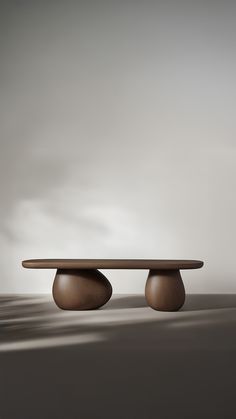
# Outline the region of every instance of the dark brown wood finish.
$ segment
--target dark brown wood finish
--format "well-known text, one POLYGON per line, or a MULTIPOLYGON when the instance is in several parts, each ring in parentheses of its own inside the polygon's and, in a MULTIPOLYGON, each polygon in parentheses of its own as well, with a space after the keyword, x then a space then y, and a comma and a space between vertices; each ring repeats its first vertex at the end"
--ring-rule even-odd
POLYGON ((42 269, 57 269, 57 273, 53 285, 53 296, 56 303, 61 309, 76 310, 94 309, 100 307, 106 303, 110 298, 112 294, 112 288, 110 283, 104 275, 96 269, 150 269, 146 284, 145 291, 146 300, 150 307, 156 310, 165 311, 175 311, 180 309, 184 303, 185 299, 185 291, 179 269, 195 269, 203 267, 203 262, 198 260, 175 260, 115 259, 33 259, 23 261, 22 264, 25 268, 42 269))
POLYGON ((112 287, 109 281, 102 273, 97 270, 68 270, 58 269, 53 284, 53 298, 58 307, 65 310, 87 310, 96 309, 104 305, 110 298, 112 294, 112 287))
POLYGON ((145 294, 146 300, 149 306, 156 310, 163 311, 176 311, 180 309, 183 305, 185 300, 185 291, 184 286, 179 270, 150 270, 147 280, 145 290, 145 294))
POLYGON ((158 269, 162 270, 191 269, 195 269, 200 268, 204 265, 202 261, 194 260, 163 260, 159 259, 155 260, 141 259, 32 259, 30 260, 25 260, 21 263, 25 268, 42 269, 158 269))

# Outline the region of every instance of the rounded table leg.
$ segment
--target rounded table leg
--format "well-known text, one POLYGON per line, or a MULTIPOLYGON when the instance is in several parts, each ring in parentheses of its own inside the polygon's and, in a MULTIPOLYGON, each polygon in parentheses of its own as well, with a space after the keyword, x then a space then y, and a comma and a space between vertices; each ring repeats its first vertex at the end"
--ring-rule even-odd
POLYGON ((185 299, 185 291, 184 286, 179 270, 150 270, 147 280, 145 290, 146 301, 150 307, 156 310, 163 311, 176 311, 180 309, 184 303, 185 299))
POLYGON ((112 294, 112 286, 108 280, 100 271, 93 269, 58 269, 54 280, 52 292, 54 300, 58 307, 65 310, 83 310, 96 309, 104 305, 110 298, 112 294))

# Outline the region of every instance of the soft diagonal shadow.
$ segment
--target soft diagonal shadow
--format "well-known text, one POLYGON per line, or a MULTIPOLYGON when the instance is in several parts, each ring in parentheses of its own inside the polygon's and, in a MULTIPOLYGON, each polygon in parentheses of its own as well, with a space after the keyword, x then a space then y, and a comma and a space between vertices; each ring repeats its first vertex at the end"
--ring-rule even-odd
POLYGON ((184 305, 181 311, 188 311, 209 310, 223 309, 232 308, 236 308, 236 294, 190 294, 186 296, 186 300, 184 305))
MULTIPOLYGON (((189 311, 210 310, 232 308, 236 308, 236 294, 188 294, 184 305, 181 311, 189 311)), ((107 310, 131 308, 138 308, 147 307, 147 303, 144 295, 138 295, 124 296, 120 295, 115 298, 110 300, 102 309, 107 310)))
POLYGON ((236 321, 236 296, 202 296, 187 296, 187 309, 172 313, 155 311, 144 305, 144 296, 114 296, 107 306, 99 310, 78 312, 60 311, 53 302, 51 297, 34 296, 4 297, 0 303, 0 314, 2 319, 0 352, 2 384, 6 397, 1 400, 1 411, 3 419, 19 419, 19 405, 21 418, 28 419, 63 419, 68 416, 72 419, 156 419, 158 410, 158 419, 186 418, 197 419, 201 418, 214 419, 235 419, 235 403, 234 378, 236 373, 235 362, 236 339, 235 335, 236 321))
POLYGON ((124 309, 131 308, 138 308, 147 307, 147 304, 144 296, 142 295, 137 295, 127 296, 117 295, 115 299, 111 298, 107 304, 101 309, 105 310, 124 309))
POLYGON ((1 341, 14 343, 30 340, 46 339, 39 344, 43 345, 49 339, 52 346, 58 344, 57 338, 62 337, 62 344, 69 345, 75 340, 68 337, 78 336, 78 343, 83 341, 82 336, 89 334, 96 334, 106 340, 117 340, 118 336, 122 337, 135 331, 148 336, 153 328, 155 334, 158 330, 158 336, 165 335, 172 338, 178 328, 178 334, 185 333, 186 328, 195 325, 207 326, 212 328, 226 323, 231 324, 235 321, 236 295, 188 295, 183 309, 178 312, 161 312, 153 310, 147 306, 144 295, 135 295, 123 296, 119 295, 113 297, 106 305, 98 310, 86 311, 64 311, 57 308, 51 297, 39 296, 24 296, 4 297, 0 298, 0 316, 2 323, 2 333, 1 341), (228 309, 222 317, 221 309, 228 309), (173 331, 171 336, 169 332, 170 327, 173 331), (204 310, 208 312, 206 317, 204 310))

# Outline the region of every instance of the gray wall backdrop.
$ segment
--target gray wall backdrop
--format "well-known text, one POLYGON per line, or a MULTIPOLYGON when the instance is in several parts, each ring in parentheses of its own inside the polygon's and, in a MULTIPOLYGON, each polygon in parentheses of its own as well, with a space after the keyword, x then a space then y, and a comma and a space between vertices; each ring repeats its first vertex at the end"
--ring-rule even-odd
MULTIPOLYGON (((235 89, 236 2, 212 0, 108 1, 103 0, 25 1, 0 1, 1 131, 1 147, 0 184, 1 188, 0 241, 0 292, 50 292, 53 272, 22 270, 20 263, 21 259, 41 257, 122 258, 197 258, 205 260, 205 269, 183 272, 187 292, 236 292, 236 286, 236 198, 235 89)), ((107 271, 115 292, 143 292, 146 271, 107 271)))

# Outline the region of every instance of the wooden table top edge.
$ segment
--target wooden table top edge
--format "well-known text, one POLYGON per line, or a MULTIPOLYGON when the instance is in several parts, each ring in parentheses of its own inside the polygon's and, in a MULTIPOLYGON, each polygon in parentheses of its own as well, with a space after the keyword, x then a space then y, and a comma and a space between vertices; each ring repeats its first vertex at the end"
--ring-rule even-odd
POLYGON ((135 269, 151 269, 162 270, 195 269, 201 268, 204 264, 204 262, 199 260, 191 260, 169 259, 30 259, 22 261, 22 266, 26 268, 33 269, 135 269))

